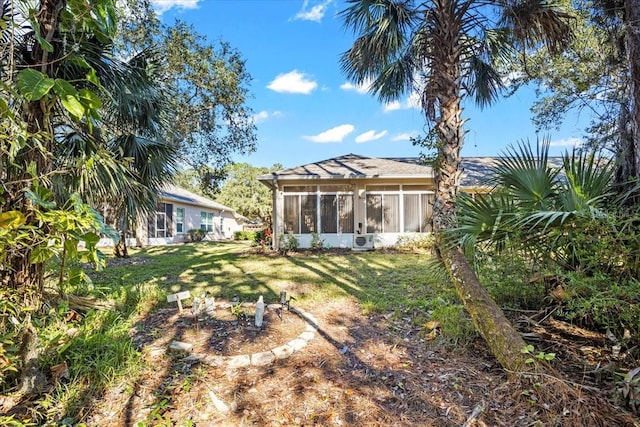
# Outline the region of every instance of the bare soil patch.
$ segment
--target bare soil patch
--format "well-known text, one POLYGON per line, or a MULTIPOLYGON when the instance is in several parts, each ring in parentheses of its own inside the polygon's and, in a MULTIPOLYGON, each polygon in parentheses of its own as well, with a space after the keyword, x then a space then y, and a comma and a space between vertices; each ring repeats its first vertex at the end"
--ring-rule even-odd
MULTIPOLYGON (((141 421, 147 425, 248 426, 536 426, 551 425, 574 426, 587 425, 630 426, 639 424, 604 398, 611 384, 589 382, 584 392, 599 399, 599 405, 584 415, 567 406, 565 413, 549 414, 543 405, 523 396, 521 390, 508 381, 504 372, 487 352, 481 341, 463 351, 452 350, 426 338, 423 328, 417 327, 407 319, 394 320, 392 316, 381 314, 365 316, 355 302, 342 301, 325 303, 303 308, 318 319, 317 335, 301 350, 284 359, 279 359, 266 366, 235 369, 209 366, 185 356, 159 351, 177 337, 199 343, 199 351, 217 351, 231 355, 281 344, 299 333, 297 323, 290 325, 269 313, 269 324, 261 336, 251 336, 251 330, 232 319, 201 326, 200 331, 193 332, 193 325, 183 325, 184 316, 177 316, 174 310, 160 310, 141 319, 134 338, 143 350, 149 367, 137 380, 132 390, 114 388, 88 409, 83 421, 89 425, 132 426, 141 421), (593 425, 594 414, 605 415, 610 422, 593 425), (212 331, 226 334, 226 340, 212 341, 212 331), (233 328, 246 328, 234 334, 233 328), (189 326, 189 333, 180 329, 189 326), (556 423, 547 422, 554 417, 556 423)), ((574 364, 566 358, 558 366, 574 364)))
POLYGON ((155 347, 168 345, 172 340, 188 343, 193 346, 193 353, 200 354, 209 353, 222 356, 231 356, 256 353, 266 351, 295 339, 304 331, 305 323, 301 317, 284 307, 271 307, 266 309, 261 327, 255 327, 255 305, 247 304, 233 306, 232 304, 218 304, 213 319, 202 312, 197 320, 188 308, 180 312, 175 308, 166 308, 149 315, 140 322, 133 340, 142 348, 149 345, 155 347))

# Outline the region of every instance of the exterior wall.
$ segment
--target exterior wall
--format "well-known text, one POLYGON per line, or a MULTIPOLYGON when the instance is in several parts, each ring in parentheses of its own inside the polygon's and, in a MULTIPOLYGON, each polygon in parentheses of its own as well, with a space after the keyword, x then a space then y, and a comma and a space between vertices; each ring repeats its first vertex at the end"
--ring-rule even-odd
MULTIPOLYGON (((209 241, 213 241, 229 239, 233 238, 233 232, 243 228, 235 219, 233 212, 227 211, 222 211, 206 207, 183 204, 170 200, 160 200, 160 203, 169 203, 173 205, 172 210, 172 219, 171 224, 166 226, 171 227, 171 237, 151 237, 148 233, 148 223, 147 218, 140 218, 135 231, 136 239, 130 238, 127 242, 128 246, 164 245, 178 243, 189 242, 188 231, 194 229, 200 229, 201 223, 201 212, 213 213, 213 231, 207 233, 204 240, 209 241), (182 232, 177 232, 177 209, 184 208, 184 219, 182 232)), ((104 238, 99 241, 99 246, 114 246, 113 239, 104 238)))
MULTIPOLYGON (((353 206, 354 224, 354 233, 319 233, 319 237, 324 240, 325 247, 342 248, 354 248, 354 238, 361 234, 366 234, 366 185, 420 185, 427 186, 429 190, 434 189, 433 179, 426 180, 408 179, 391 179, 371 178, 369 179, 341 179, 319 180, 310 179, 304 180, 288 180, 278 181, 277 188, 274 192, 274 209, 273 214, 274 240, 274 247, 278 247, 280 237, 284 235, 284 195, 287 194, 283 191, 285 186, 332 185, 349 185, 353 190, 354 202, 353 206), (358 234, 358 227, 361 223, 362 227, 358 234)), ((375 233, 372 239, 373 248, 394 246, 400 236, 417 233, 398 232, 394 233, 375 233)), ((293 234, 297 239, 300 248, 309 248, 311 244, 312 234, 293 234)))
POLYGON ((186 242, 189 240, 188 235, 188 230, 200 229, 201 223, 201 212, 213 213, 213 230, 207 233, 204 239, 206 241, 213 241, 229 239, 233 238, 233 232, 241 229, 241 225, 238 224, 232 212, 216 210, 211 208, 175 203, 177 202, 166 201, 166 203, 173 203, 173 222, 172 227, 173 233, 173 237, 156 239, 149 239, 149 245, 157 245, 186 242), (177 213, 178 208, 184 209, 184 217, 183 232, 178 233, 176 225, 177 213))

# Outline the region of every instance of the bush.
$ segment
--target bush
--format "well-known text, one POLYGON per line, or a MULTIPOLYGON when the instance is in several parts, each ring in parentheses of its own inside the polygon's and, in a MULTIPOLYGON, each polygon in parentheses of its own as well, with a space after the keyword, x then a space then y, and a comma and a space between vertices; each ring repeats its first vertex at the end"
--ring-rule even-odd
POLYGON ((577 273, 573 273, 565 276, 563 285, 567 299, 565 305, 558 311, 558 315, 581 326, 605 332, 609 331, 619 339, 623 338, 626 330, 629 335, 630 346, 640 344, 640 326, 638 322, 640 315, 640 282, 633 279, 619 283, 613 282, 608 275, 598 274, 587 276, 577 273))
POLYGON ((292 234, 288 233, 285 235, 280 235, 280 239, 279 248, 281 254, 286 255, 290 251, 294 251, 298 249, 299 245, 298 239, 292 234))
POLYGON ((426 249, 430 249, 434 246, 435 239, 432 233, 426 234, 422 234, 417 233, 413 234, 407 234, 399 236, 397 241, 395 245, 396 249, 407 250, 426 249))
POLYGON ((325 240, 320 237, 319 234, 314 232, 315 233, 311 233, 311 237, 312 235, 310 246, 312 250, 319 251, 325 248, 324 247, 325 240))
POLYGON ((234 235, 234 240, 245 241, 251 241, 255 242, 256 238, 256 236, 259 232, 255 231, 243 230, 242 231, 238 231, 234 232, 233 237, 234 235))
POLYGON ((197 229, 190 229, 192 230, 188 230, 189 241, 192 242, 198 242, 202 241, 205 237, 206 236, 206 232, 205 230, 197 229))

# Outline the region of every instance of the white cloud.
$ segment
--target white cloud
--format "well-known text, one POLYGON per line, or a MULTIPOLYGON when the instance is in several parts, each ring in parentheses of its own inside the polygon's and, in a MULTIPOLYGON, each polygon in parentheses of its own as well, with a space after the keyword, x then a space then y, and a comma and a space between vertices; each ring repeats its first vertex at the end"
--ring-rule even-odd
POLYGON ((384 113, 402 109, 402 106, 399 101, 393 101, 388 103, 386 103, 383 107, 383 111, 386 112, 384 113))
POLYGON ((414 132, 410 133, 404 133, 398 134, 391 138, 391 141, 409 141, 411 138, 416 136, 416 133, 414 132))
POLYGON ((180 9, 197 9, 200 0, 151 0, 152 3, 156 11, 159 15, 173 8, 180 9))
POLYGON ((348 91, 355 91, 359 93, 360 94, 367 94, 369 91, 370 87, 372 83, 372 80, 368 79, 362 83, 358 85, 355 85, 350 82, 345 82, 339 87, 343 90, 348 91))
POLYGON ((276 92, 283 93, 288 93, 309 94, 318 87, 317 82, 311 79, 304 73, 299 73, 296 69, 288 73, 280 74, 266 87, 276 92))
POLYGON ((303 20, 316 22, 320 23, 322 20, 326 12, 328 7, 334 0, 326 0, 309 8, 310 0, 305 0, 301 9, 294 17, 295 20, 303 20))
POLYGON ((318 143, 322 143, 341 142, 344 138, 355 130, 354 126, 350 124, 343 124, 313 136, 302 136, 306 139, 318 143))
POLYGON ((282 112, 276 110, 271 112, 264 110, 262 110, 254 115, 253 118, 254 123, 257 123, 262 122, 270 118, 276 117, 280 117, 282 116, 282 112))
POLYGON ((386 130, 376 133, 375 130, 370 130, 359 135, 355 138, 355 142, 358 143, 362 143, 377 140, 383 137, 387 134, 386 130))
POLYGON ((549 145, 552 147, 576 147, 582 145, 583 141, 579 138, 571 137, 573 138, 568 138, 559 140, 551 141, 549 145))
POLYGON ((398 110, 413 109, 420 110, 422 109, 421 100, 421 96, 419 92, 413 91, 408 98, 401 102, 396 100, 388 103, 383 106, 383 111, 386 113, 398 110))

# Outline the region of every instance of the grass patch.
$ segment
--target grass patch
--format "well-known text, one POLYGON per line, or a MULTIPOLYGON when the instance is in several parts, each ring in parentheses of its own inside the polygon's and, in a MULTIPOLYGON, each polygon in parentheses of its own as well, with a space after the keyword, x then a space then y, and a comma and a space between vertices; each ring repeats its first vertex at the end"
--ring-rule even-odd
POLYGON ((75 417, 90 400, 97 399, 112 385, 130 387, 143 367, 141 355, 131 340, 131 332, 141 315, 166 305, 166 295, 189 290, 193 296, 208 291, 218 299, 230 299, 236 295, 241 301, 256 301, 261 294, 267 302, 277 302, 282 291, 295 298, 295 305, 306 306, 345 299, 355 299, 365 314, 384 313, 396 318, 410 318, 415 325, 421 326, 431 319, 442 323, 442 336, 459 344, 473 336, 473 329, 457 300, 453 287, 441 275, 434 271, 430 255, 425 253, 358 252, 337 254, 329 252, 304 255, 281 256, 249 253, 250 242, 205 242, 140 249, 132 248, 129 259, 119 260, 109 257, 109 266, 101 271, 86 270, 93 283, 90 294, 116 302, 116 308, 110 311, 90 312, 74 325, 64 320, 70 312, 63 303, 57 308, 48 327, 44 329, 42 342, 47 346, 44 366, 66 362, 69 366, 69 380, 49 395, 44 403, 49 409, 48 419, 55 418, 75 417), (72 326, 79 330, 73 339, 67 340, 65 333, 72 326))

